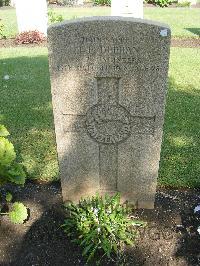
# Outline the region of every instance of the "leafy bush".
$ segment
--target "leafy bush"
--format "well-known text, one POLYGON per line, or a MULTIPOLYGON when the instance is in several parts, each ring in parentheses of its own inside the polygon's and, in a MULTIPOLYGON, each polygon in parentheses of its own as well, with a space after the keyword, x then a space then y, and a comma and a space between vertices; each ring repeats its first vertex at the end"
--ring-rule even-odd
POLYGON ((13 144, 7 139, 9 133, 6 128, 2 125, 0 123, 0 185, 8 183, 12 183, 20 185, 24 185, 26 175, 21 164, 20 164, 15 161, 16 157, 16 155, 13 144))
POLYGON ((15 42, 18 44, 23 44, 36 43, 40 43, 46 40, 46 38, 43 33, 40 32, 36 30, 34 31, 26 31, 19 34, 17 36, 15 39, 15 42))
POLYGON ((173 2, 175 1, 173 0, 148 0, 145 2, 150 3, 151 3, 157 6, 163 7, 167 7, 168 6, 173 2))
POLYGON ((93 3, 96 5, 106 5, 111 6, 111 0, 93 0, 93 3))
POLYGON ((49 10, 51 11, 48 11, 48 15, 50 23, 62 22, 64 19, 62 15, 58 14, 58 16, 53 10, 49 10))
MULTIPOLYGON (((26 176, 24 171, 22 165, 16 162, 16 155, 13 144, 6 138, 10 135, 9 134, 8 130, 4 126, 0 124, 0 185, 3 185, 9 183, 13 183, 19 185, 24 185, 26 176)), ((8 215, 12 223, 23 223, 24 221, 27 217, 28 216, 27 209, 22 203, 16 202, 12 205, 10 207, 10 203, 12 200, 12 194, 8 191, 5 196, 5 201, 4 203, 3 195, 0 194, 1 198, 0 205, 0 214, 3 215, 8 215), (3 212, 4 209, 8 210, 7 212, 3 212)))
MULTIPOLYGON (((138 235, 138 226, 144 226, 144 222, 132 220, 129 216, 131 210, 126 206, 120 205, 120 195, 118 193, 112 197, 106 195, 104 199, 98 195, 94 197, 81 200, 77 205, 72 203, 65 205, 66 210, 68 217, 63 225, 64 230, 71 239, 74 242, 80 245, 83 249, 83 254, 87 259, 88 263, 97 253, 102 257, 106 256, 110 259, 112 254, 119 258, 122 253, 125 244, 132 245, 134 244, 138 235)), ((101 258, 96 261, 99 263, 101 258)))

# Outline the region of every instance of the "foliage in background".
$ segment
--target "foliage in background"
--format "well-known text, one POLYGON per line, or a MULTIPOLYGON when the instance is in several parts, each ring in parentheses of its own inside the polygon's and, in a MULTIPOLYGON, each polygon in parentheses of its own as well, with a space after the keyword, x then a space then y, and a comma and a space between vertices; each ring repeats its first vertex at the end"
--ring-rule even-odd
POLYGON ((37 44, 41 43, 46 40, 46 38, 44 34, 36 30, 34 31, 26 31, 22 32, 16 36, 15 41, 18 44, 24 44, 37 43, 37 44))
POLYGON ((68 6, 76 6, 77 4, 77 0, 60 0, 56 3, 59 5, 68 6))
POLYGON ((131 209, 126 206, 120 204, 120 196, 118 193, 112 197, 105 195, 104 198, 98 195, 94 197, 81 200, 77 205, 72 203, 64 205, 68 216, 63 226, 64 230, 71 239, 74 242, 81 246, 83 250, 82 254, 86 257, 88 263, 95 255, 99 255, 97 260, 98 264, 104 256, 112 260, 112 255, 118 258, 122 255, 125 244, 130 245, 134 245, 138 234, 138 227, 146 224, 143 222, 134 220, 129 217, 131 209))
POLYGON ((9 6, 10 4, 10 0, 0 0, 0 7, 5 6, 9 6))
POLYGON ((111 6, 111 0, 92 0, 95 5, 104 5, 111 6))
POLYGON ((6 39, 6 35, 4 33, 4 28, 5 28, 4 24, 0 21, 0 38, 6 39))
POLYGON ((47 0, 48 4, 56 4, 62 6, 74 6, 78 5, 78 0, 48 0, 48 2, 47 0))
POLYGON ((147 0, 144 2, 149 3, 154 4, 154 5, 162 7, 167 7, 168 6, 173 2, 175 1, 173 0, 147 0))
POLYGON ((185 1, 183 2, 177 2, 176 5, 178 7, 190 7, 191 3, 190 1, 185 1))
POLYGON ((0 185, 2 185, 8 183, 12 183, 20 185, 24 185, 26 175, 21 164, 17 163, 15 159, 16 159, 16 155, 13 144, 7 139, 9 133, 7 130, 4 126, 0 124, 0 185))
POLYGON ((50 24, 51 23, 62 22, 64 19, 62 15, 60 14, 56 14, 52 9, 48 11, 48 16, 50 24))

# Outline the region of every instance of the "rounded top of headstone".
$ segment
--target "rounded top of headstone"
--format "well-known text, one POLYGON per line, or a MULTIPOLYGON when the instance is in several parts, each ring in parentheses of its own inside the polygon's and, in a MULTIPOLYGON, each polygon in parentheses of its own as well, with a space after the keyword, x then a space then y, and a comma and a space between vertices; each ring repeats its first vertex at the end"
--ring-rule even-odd
POLYGON ((127 22, 128 23, 143 24, 162 28, 166 28, 170 33, 170 28, 167 24, 156 21, 143 19, 136 18, 130 17, 112 16, 92 16, 94 17, 89 17, 79 18, 71 20, 66 20, 62 22, 56 23, 53 24, 48 27, 48 31, 51 31, 49 30, 54 29, 64 27, 68 25, 68 26, 72 24, 80 24, 89 22, 98 23, 108 22, 112 23, 112 22, 116 24, 117 23, 127 22))

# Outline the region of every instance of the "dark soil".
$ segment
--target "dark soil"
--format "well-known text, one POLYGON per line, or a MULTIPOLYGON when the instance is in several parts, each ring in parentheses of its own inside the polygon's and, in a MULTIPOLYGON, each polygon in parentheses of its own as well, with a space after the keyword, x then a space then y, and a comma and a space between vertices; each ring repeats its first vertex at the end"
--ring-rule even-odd
MULTIPOLYGON (((188 38, 186 39, 172 39, 171 42, 171 47, 195 48, 200 48, 200 38, 188 38)), ((29 48, 40 46, 40 47, 44 47, 47 46, 47 42, 45 42, 38 44, 35 43, 31 44, 20 44, 20 45, 15 43, 15 39, 11 38, 9 39, 0 39, 0 48, 13 47, 31 47, 29 48)))
POLYGON ((196 39, 192 38, 182 39, 178 39, 179 38, 175 39, 172 39, 171 42, 171 47, 175 47, 190 48, 200 48, 200 38, 196 39))
MULTIPOLYGON (((64 213, 62 207, 61 189, 59 183, 55 184, 43 185, 28 182, 24 188, 14 188, 15 200, 22 201, 30 210, 30 217, 28 221, 22 225, 15 225, 11 224, 6 216, 1 217, 0 234, 0 266, 36 266, 53 265, 51 266, 86 265, 85 261, 81 255, 81 251, 79 247, 71 243, 60 227, 64 220, 64 213)), ((156 199, 155 210, 139 210, 134 213, 134 216, 148 222, 148 227, 140 231, 140 235, 136 247, 126 249, 123 265, 145 266, 163 266, 167 265, 174 266, 194 265, 195 266, 200 265, 200 236, 197 231, 200 221, 200 217, 194 214, 194 207, 200 203, 200 190, 173 190, 161 189, 157 192, 156 199)), ((100 265, 117 265, 116 262, 111 262, 105 261, 100 265)))
POLYGON ((15 47, 28 47, 26 48, 31 47, 29 48, 41 46, 43 47, 47 46, 47 42, 46 41, 41 43, 37 43, 25 44, 17 44, 15 43, 15 39, 13 38, 10 38, 6 39, 0 39, 0 48, 15 47))

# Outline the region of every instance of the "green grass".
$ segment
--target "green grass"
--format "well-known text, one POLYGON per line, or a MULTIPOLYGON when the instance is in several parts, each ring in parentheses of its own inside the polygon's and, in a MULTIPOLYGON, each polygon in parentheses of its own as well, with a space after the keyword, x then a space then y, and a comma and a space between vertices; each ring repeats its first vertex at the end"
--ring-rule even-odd
POLYGON ((1 59, 1 67, 0 73, 1 79, 0 92, 1 96, 0 103, 1 108, 0 119, 2 123, 6 125, 11 134, 11 138, 20 156, 19 160, 22 160, 27 170, 29 177, 34 178, 41 179, 49 181, 56 178, 58 174, 58 167, 56 157, 56 153, 53 123, 51 100, 49 74, 48 69, 47 52, 47 48, 12 48, 10 49, 2 49, 0 57, 1 59), (6 81, 2 79, 7 73, 10 77, 10 79, 6 81))
MULTIPOLYGON (((7 48, 1 49, 0 80, 0 122, 6 125, 11 133, 11 139, 15 145, 18 153, 18 159, 22 160, 28 172, 29 177, 50 181, 56 179, 58 175, 58 170, 53 123, 47 53, 47 48, 22 48, 7 48), (10 79, 6 81, 3 79, 4 75, 9 75, 10 79)), ((169 77, 170 77, 168 97, 166 109, 166 115, 159 176, 159 185, 178 187, 200 187, 200 181, 199 177, 200 169, 199 157, 200 153, 200 142, 199 138, 200 126, 200 90, 199 86, 200 82, 200 76, 198 70, 200 59, 200 50, 188 48, 172 48, 171 53, 169 77)))
POLYGON ((171 27, 173 37, 184 38, 189 37, 194 38, 198 38, 200 35, 200 30, 199 32, 200 24, 200 13, 199 9, 179 8, 173 8, 169 9, 163 8, 146 8, 144 14, 145 18, 148 19, 154 20, 166 23, 171 27))
POLYGON ((200 51, 199 49, 183 48, 184 49, 176 48, 172 48, 171 52, 169 78, 169 88, 166 109, 166 114, 164 130, 164 141, 162 147, 161 160, 160 167, 159 182, 161 185, 179 187, 200 187, 200 179, 199 175, 200 171, 200 140, 199 136, 200 128, 200 77, 199 73, 200 51))
MULTIPOLYGON (((155 20, 166 23, 171 27, 173 37, 184 38, 189 37, 196 38, 200 35, 199 31, 200 25, 200 13, 199 9, 181 8, 172 8, 168 9, 164 8, 144 8, 144 17, 147 19, 155 20)), ((79 17, 96 16, 101 16, 105 15, 106 16, 110 14, 110 7, 94 7, 92 8, 58 8, 52 9, 58 14, 63 15, 64 19, 71 19, 79 17)), ((10 9, 6 10, 0 9, 0 17, 2 21, 5 26, 5 34, 9 37, 17 35, 17 27, 15 11, 14 9, 10 9)))

